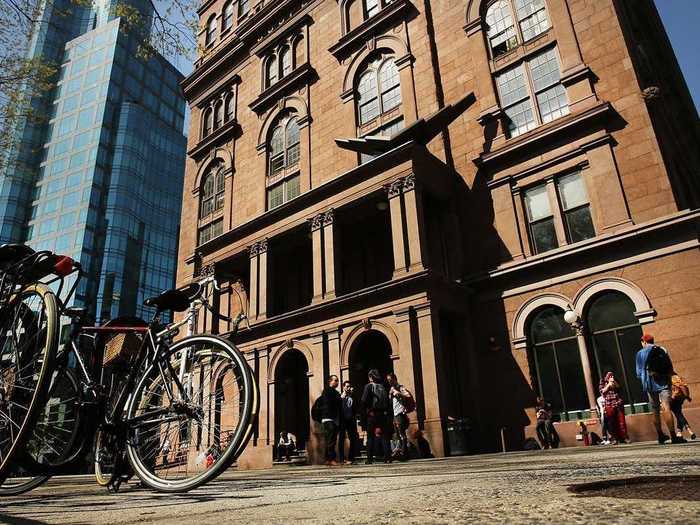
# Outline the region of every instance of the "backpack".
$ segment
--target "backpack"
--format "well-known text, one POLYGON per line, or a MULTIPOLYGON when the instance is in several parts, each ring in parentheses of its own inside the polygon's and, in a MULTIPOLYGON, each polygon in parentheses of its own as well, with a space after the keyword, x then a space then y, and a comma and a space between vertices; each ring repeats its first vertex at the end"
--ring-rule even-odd
POLYGON ((690 399, 690 393, 688 385, 683 378, 675 374, 672 378, 671 393, 672 391, 672 399, 677 400, 683 400, 690 399))
POLYGON ((653 346, 647 357, 646 364, 646 369, 651 376, 656 378, 669 377, 673 371, 673 366, 670 358, 664 349, 658 346, 653 346))
POLYGON ((378 411, 385 411, 389 409, 389 397, 386 388, 381 384, 376 383, 372 385, 373 399, 371 405, 371 409, 378 411))
POLYGON ((312 420, 320 424, 323 418, 324 401, 323 396, 319 396, 315 401, 311 409, 311 416, 312 420))

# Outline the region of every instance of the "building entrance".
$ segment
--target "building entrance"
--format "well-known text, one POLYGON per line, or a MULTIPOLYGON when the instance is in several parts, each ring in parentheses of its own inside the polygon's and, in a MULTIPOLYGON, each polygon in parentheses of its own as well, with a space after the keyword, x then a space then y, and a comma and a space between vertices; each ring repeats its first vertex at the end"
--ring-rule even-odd
POLYGON ((358 397, 361 396, 364 387, 368 382, 368 372, 372 369, 377 369, 384 380, 387 373, 394 372, 393 363, 391 356, 391 345, 385 335, 378 331, 370 330, 363 334, 356 340, 351 349, 349 357, 349 379, 353 386, 358 397))
POLYGON ((297 439, 297 449, 304 450, 309 437, 310 421, 309 382, 308 374, 309 368, 306 358, 301 352, 295 349, 290 349, 281 357, 275 372, 275 445, 279 440, 281 431, 291 432, 297 439))

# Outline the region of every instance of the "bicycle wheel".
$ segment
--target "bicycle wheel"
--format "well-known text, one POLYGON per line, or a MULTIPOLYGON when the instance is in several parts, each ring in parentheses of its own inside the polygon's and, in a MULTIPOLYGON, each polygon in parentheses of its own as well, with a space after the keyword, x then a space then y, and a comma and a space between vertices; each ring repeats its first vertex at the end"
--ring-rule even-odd
POLYGON ((11 473, 0 485, 0 496, 7 497, 20 495, 30 491, 40 486, 50 479, 50 476, 32 476, 31 474, 21 471, 11 473))
POLYGON ((186 338, 170 347, 162 357, 163 372, 156 361, 145 373, 136 387, 127 411, 128 432, 127 451, 130 462, 143 483, 156 490, 167 492, 181 492, 193 489, 214 478, 239 456, 251 435, 253 422, 258 406, 258 391, 252 373, 243 355, 229 342, 216 336, 205 335, 186 338), (182 383, 184 392, 180 392, 173 379, 179 372, 181 351, 188 356, 182 383))
POLYGON ((4 481, 14 468, 13 463, 30 437, 48 390, 59 337, 58 310, 55 295, 43 283, 24 288, 12 299, 0 324, 0 482, 4 481))

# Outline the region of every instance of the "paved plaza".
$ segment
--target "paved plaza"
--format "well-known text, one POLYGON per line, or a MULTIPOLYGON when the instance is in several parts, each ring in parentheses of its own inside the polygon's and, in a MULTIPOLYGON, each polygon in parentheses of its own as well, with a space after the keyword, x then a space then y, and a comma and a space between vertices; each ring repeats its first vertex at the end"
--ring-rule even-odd
POLYGON ((231 523, 476 523, 502 522, 515 523, 699 523, 700 517, 700 442, 677 446, 644 444, 592 449, 583 448, 417 461, 402 464, 342 467, 330 469, 319 467, 287 467, 264 471, 230 472, 215 482, 190 493, 179 495, 157 494, 135 486, 125 487, 118 495, 108 494, 85 477, 56 479, 34 493, 0 502, 0 523, 17 525, 58 524, 184 523, 197 525, 231 523), (570 492, 570 487, 593 482, 658 475, 673 476, 670 480, 649 480, 649 484, 607 488, 604 492, 570 492))

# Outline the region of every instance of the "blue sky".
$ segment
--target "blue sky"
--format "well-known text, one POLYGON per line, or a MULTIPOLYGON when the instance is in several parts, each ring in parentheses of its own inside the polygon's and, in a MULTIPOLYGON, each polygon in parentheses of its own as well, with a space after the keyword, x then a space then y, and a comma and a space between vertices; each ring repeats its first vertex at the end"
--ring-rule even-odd
POLYGON ((697 109, 700 105, 700 47, 698 43, 698 31, 700 27, 700 0, 654 0, 672 44, 676 55, 695 103, 697 109))

